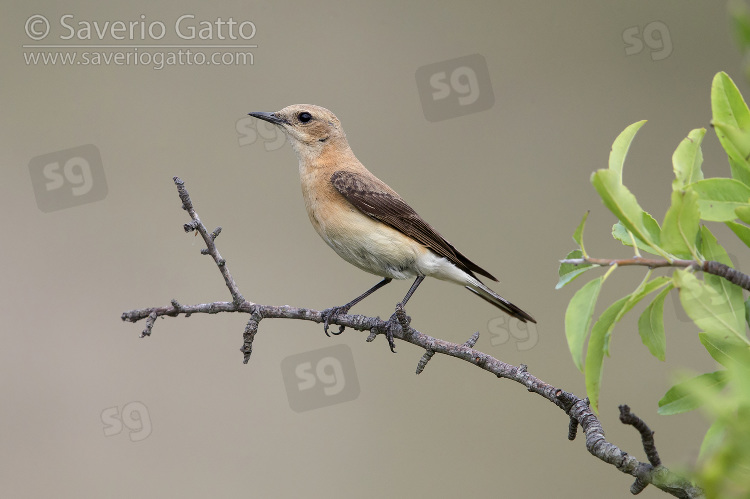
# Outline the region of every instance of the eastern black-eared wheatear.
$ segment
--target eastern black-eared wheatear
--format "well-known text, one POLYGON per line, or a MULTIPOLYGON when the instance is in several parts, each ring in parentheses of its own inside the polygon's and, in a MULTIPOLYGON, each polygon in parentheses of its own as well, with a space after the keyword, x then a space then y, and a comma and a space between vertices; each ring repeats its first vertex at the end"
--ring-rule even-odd
MULTIPOLYGON (((339 120, 327 109, 313 105, 300 104, 289 106, 277 112, 253 112, 248 114, 278 126, 288 137, 297 155, 304 201, 312 225, 325 242, 343 259, 361 269, 384 279, 367 291, 345 305, 324 310, 324 331, 328 334, 329 320, 339 314, 347 314, 350 308, 392 280, 417 278, 397 308, 401 310, 426 276, 457 283, 522 322, 536 322, 531 316, 487 287, 477 278, 476 273, 496 281, 495 277, 468 259, 415 212, 396 192, 366 169, 356 158, 349 145, 339 120)), ((389 347, 394 351, 393 337, 388 335, 389 347)), ((344 332, 342 325, 337 334, 344 332)))

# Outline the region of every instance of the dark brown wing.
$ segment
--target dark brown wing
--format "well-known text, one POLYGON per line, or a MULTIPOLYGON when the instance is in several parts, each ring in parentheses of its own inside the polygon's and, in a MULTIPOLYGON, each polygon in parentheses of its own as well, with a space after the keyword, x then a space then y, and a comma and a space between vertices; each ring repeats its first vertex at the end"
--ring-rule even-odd
POLYGON ((461 269, 476 278, 473 271, 497 282, 494 276, 471 261, 457 250, 432 227, 419 216, 403 199, 385 185, 366 176, 357 173, 346 171, 336 171, 331 177, 332 184, 352 205, 367 215, 388 225, 428 247, 435 253, 447 259, 461 269))

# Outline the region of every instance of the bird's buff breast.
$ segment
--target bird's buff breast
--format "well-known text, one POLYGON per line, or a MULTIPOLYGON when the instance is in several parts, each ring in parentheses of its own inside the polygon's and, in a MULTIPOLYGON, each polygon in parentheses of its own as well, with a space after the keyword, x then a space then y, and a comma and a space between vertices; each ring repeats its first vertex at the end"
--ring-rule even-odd
POLYGON ((348 202, 329 182, 318 184, 318 188, 313 187, 318 179, 313 175, 302 175, 302 191, 308 215, 313 226, 322 239, 343 259, 365 271, 379 276, 397 279, 408 279, 417 276, 416 269, 421 256, 427 251, 425 247, 392 228, 364 214, 348 202))

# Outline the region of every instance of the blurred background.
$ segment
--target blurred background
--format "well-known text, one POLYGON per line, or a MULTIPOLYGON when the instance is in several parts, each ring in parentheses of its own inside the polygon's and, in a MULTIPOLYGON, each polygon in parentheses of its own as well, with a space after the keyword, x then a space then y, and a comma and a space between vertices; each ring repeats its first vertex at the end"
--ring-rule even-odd
MULTIPOLYGON (((502 279, 494 289, 532 314, 539 323, 526 329, 459 287, 438 281, 425 281, 407 308, 417 330, 458 343, 480 331, 478 348, 506 362, 528 364, 531 374, 583 397, 585 382, 570 358, 562 324, 567 302, 584 279, 556 292, 558 261, 575 247, 571 237, 585 210, 592 210, 585 233, 586 249, 596 257, 626 257, 632 253, 609 236, 613 220, 588 181, 592 171, 606 166, 611 143, 627 125, 646 118, 625 165, 625 183, 658 221, 664 218, 671 190, 673 151, 691 129, 710 126, 710 82, 717 71, 726 71, 747 96, 740 51, 733 45, 725 2, 674 1, 484 2, 379 2, 375 4, 247 2, 132 2, 115 5, 76 0, 71 2, 31 1, 0 6, 2 112, 0 205, 5 220, 0 301, 4 321, 0 368, 0 494, 4 497, 472 497, 628 497, 632 479, 589 455, 582 439, 567 441, 567 417, 546 400, 456 359, 436 356, 420 376, 413 374, 422 351, 401 341, 392 355, 381 335, 372 344, 358 331, 327 339, 320 325, 301 321, 263 320, 248 366, 239 351, 247 316, 228 314, 159 319, 150 338, 138 339, 144 325, 121 322, 122 311, 179 302, 189 304, 231 299, 213 262, 199 253, 203 242, 182 230, 186 221, 171 177, 181 176, 205 225, 224 227, 218 245, 245 297, 257 303, 325 308, 344 303, 379 281, 339 259, 316 235, 304 213, 294 152, 277 131, 246 116, 249 111, 273 111, 294 103, 317 103, 338 114, 356 156, 470 258, 502 279)), ((667 365, 650 356, 637 335, 638 308, 615 327, 611 357, 605 361, 600 409, 608 439, 645 462, 638 433, 618 422, 618 404, 626 403, 653 428, 663 463, 675 469, 693 464, 708 423, 697 413, 658 417, 657 402, 680 370, 710 371, 713 364, 674 295, 666 304, 667 365)), ((388 317, 411 283, 397 281, 357 306, 352 312, 388 317)), ((643 277, 643 269, 622 269, 607 280, 597 310, 630 292, 643 277)), ((729 175, 728 163, 712 129, 704 140, 705 176, 729 175)), ((711 226, 741 270, 748 260, 727 229, 711 226)), ((650 486, 643 497, 664 497, 650 486)))

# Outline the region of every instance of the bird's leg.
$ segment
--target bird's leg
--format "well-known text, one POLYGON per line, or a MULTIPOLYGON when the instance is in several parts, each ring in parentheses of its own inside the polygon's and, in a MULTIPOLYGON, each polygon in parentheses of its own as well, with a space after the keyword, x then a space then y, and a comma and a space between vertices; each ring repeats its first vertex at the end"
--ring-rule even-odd
MULTIPOLYGON (((329 308, 323 311, 322 313, 324 320, 324 331, 327 336, 329 336, 329 320, 337 315, 348 313, 349 309, 385 285, 392 281, 392 279, 387 277, 359 296, 343 306, 329 308)), ((338 335, 344 331, 345 326, 339 326, 339 332, 331 332, 331 334, 338 335)))
MULTIPOLYGON (((408 331, 410 318, 405 313, 404 307, 413 294, 424 279, 425 275, 419 275, 416 279, 402 301, 397 304, 395 312, 391 317, 389 321, 394 321, 398 323, 404 332, 408 331)), ((395 354, 395 347, 393 335, 391 330, 389 327, 386 331, 386 335, 391 351, 395 354)))

